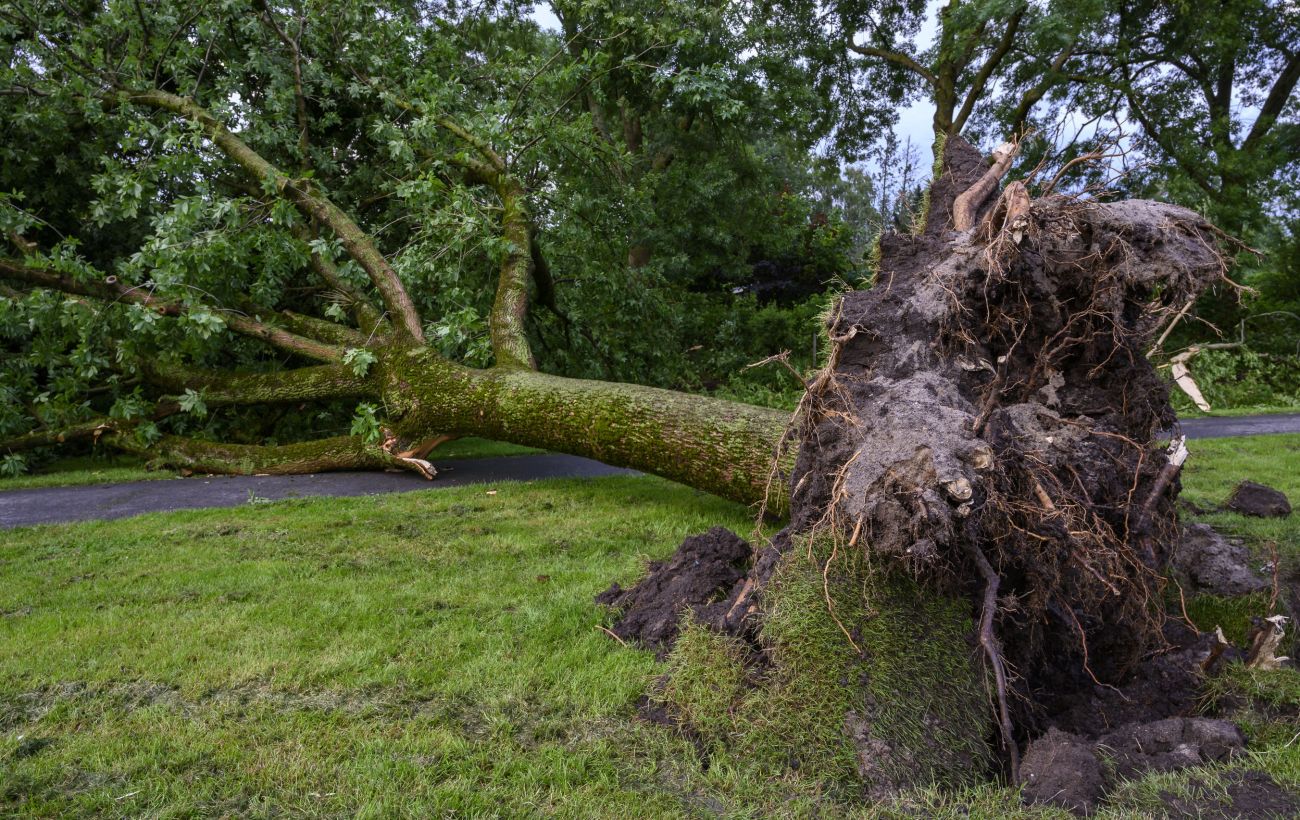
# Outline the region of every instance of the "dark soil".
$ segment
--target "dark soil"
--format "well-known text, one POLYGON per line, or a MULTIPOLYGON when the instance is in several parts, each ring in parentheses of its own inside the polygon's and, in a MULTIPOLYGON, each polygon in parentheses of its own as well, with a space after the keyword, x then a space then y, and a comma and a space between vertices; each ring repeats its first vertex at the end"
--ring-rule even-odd
POLYGON ((688 537, 668 561, 651 563, 647 576, 633 588, 625 590, 616 583, 597 597, 597 601, 618 611, 621 615, 611 629, 618 637, 663 652, 678 635, 678 624, 684 610, 689 609, 704 621, 716 620, 722 601, 745 575, 745 568, 752 554, 750 544, 726 528, 714 527, 704 534, 688 537))
POLYGON ((1187 590, 1225 596, 1238 596, 1260 591, 1269 587, 1270 582, 1258 575, 1250 565, 1250 554, 1240 539, 1228 539, 1206 524, 1195 523, 1184 527, 1182 537, 1171 560, 1171 565, 1187 590))
POLYGON ((1071 734, 1052 729, 1028 747, 1021 765, 1021 775, 1024 782, 1022 795, 1026 803, 1058 806, 1077 813, 1087 813, 1094 809, 1104 793, 1105 783, 1102 766, 1094 751, 1094 744, 1071 734))
POLYGON ((1300 816, 1300 794, 1282 787, 1266 772, 1255 770, 1227 773, 1223 776, 1227 781, 1227 799, 1208 789, 1194 799, 1167 793, 1162 795, 1169 820, 1256 820, 1292 818, 1300 816))
MULTIPOLYGON (((1199 704, 1204 678, 1200 667, 1209 656, 1213 642, 1211 634, 1197 635, 1173 621, 1166 628, 1166 640, 1171 642, 1171 650, 1153 656, 1138 664, 1120 685, 1096 683, 1089 687, 1046 695, 1041 697, 1043 725, 1093 738, 1126 724, 1192 715, 1199 704)), ((1230 650, 1220 658, 1220 663, 1242 657, 1238 650, 1230 650)))
POLYGON ((1227 509, 1246 515, 1258 517, 1285 517, 1291 514, 1292 508, 1285 494, 1269 486, 1246 480, 1237 485, 1226 503, 1227 509))
POLYGON ((1053 805, 1081 814, 1090 813, 1098 806, 1106 791, 1118 779, 1132 779, 1151 771, 1162 772, 1227 760, 1245 746, 1245 738, 1237 727, 1225 721, 1202 718, 1168 718, 1157 722, 1128 724, 1098 738, 1092 739, 1054 729, 1036 740, 1027 749, 1021 770, 1024 798, 1027 803, 1053 805))

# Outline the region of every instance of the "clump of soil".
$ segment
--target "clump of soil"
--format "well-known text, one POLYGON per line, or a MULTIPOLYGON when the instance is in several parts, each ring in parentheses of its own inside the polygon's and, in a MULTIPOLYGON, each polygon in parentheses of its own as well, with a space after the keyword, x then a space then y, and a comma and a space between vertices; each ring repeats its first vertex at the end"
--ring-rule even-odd
MULTIPOLYGON (((716 561, 689 540, 631 593, 613 588, 601 598, 625 610, 614 632, 660 646, 673 639, 675 616, 689 607, 701 624, 745 638, 755 652, 766 653, 772 578, 791 561, 812 562, 818 594, 800 599, 826 609, 837 627, 837 645, 867 671, 839 676, 877 706, 878 720, 857 712, 839 715, 836 732, 849 735, 858 757, 889 760, 869 787, 872 796, 918 785, 918 772, 936 771, 923 736, 889 735, 887 706, 877 696, 881 679, 942 694, 974 664, 986 665, 994 708, 990 723, 956 729, 957 734, 996 738, 1008 774, 1017 774, 1020 745, 1050 728, 1094 739, 1128 722, 1167 718, 1186 711, 1200 675, 1192 650, 1169 652, 1163 607, 1164 572, 1181 534, 1175 511, 1179 463, 1155 438, 1175 422, 1166 386, 1144 354, 1156 332, 1200 292, 1224 278, 1219 233, 1194 211, 1149 201, 1105 203, 1051 195, 1033 202, 1016 182, 998 197, 982 156, 960 138, 950 138, 921 232, 882 236, 879 275, 872 289, 844 294, 829 317, 830 361, 809 386, 797 419, 798 456, 789 479, 790 523, 744 567, 740 545, 716 561), (888 578, 900 574, 922 584, 932 595, 964 599, 976 626, 969 646, 942 648, 956 659, 946 672, 928 677, 889 665, 910 657, 897 634, 863 628, 893 616, 888 578), (975 229, 954 231, 950 220, 961 194, 986 190, 992 195, 975 204, 975 229), (862 558, 872 569, 864 581, 851 574, 862 558), (833 593, 856 583, 857 599, 833 593), (638 608, 642 594, 661 605, 638 608)), ((771 680, 799 675, 774 655, 771 680)), ((981 765, 978 755, 945 763, 948 770, 981 765)))
POLYGON ((1245 739, 1239 729, 1229 722, 1204 718, 1169 718, 1155 722, 1128 724, 1098 738, 1088 738, 1054 729, 1030 744, 1022 764, 1023 796, 1027 803, 1055 805, 1084 815, 1097 807, 1107 789, 1118 779, 1132 779, 1151 771, 1165 772, 1202 764, 1226 761, 1245 746, 1245 739))
POLYGON ((1028 747, 1021 765, 1021 773, 1024 783, 1022 794, 1026 803, 1053 805, 1078 813, 1087 813, 1095 807, 1105 788, 1105 779, 1102 765, 1094 750, 1094 745, 1074 735, 1052 728, 1028 747))
POLYGON ((1246 515, 1258 517, 1285 517, 1291 514, 1292 508, 1285 494, 1274 488, 1245 479, 1235 487, 1226 504, 1227 509, 1246 515))
POLYGON ((702 534, 688 537, 667 562, 651 562, 647 576, 634 587, 625 591, 617 582, 597 597, 596 601, 619 611, 620 616, 610 631, 625 641, 633 641, 663 653, 676 637, 683 612, 688 609, 703 621, 714 621, 720 616, 721 601, 745 575, 745 566, 751 557, 752 549, 748 542, 726 528, 715 527, 702 534))
POLYGON ((1269 581, 1259 576, 1250 565, 1250 554, 1240 539, 1228 539, 1206 524, 1196 523, 1184 526, 1181 538, 1171 559, 1171 566, 1190 591, 1226 596, 1242 596, 1269 588, 1269 581))

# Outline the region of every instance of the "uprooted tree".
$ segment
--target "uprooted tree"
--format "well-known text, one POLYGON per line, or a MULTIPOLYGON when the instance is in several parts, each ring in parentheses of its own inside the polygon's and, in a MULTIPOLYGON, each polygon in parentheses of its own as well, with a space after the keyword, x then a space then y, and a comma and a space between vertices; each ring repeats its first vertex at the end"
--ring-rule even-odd
MULTIPOLYGON (((540 248, 528 181, 491 141, 446 112, 449 100, 384 85, 381 54, 357 53, 343 21, 319 35, 318 51, 335 47, 330 67, 304 57, 305 16, 290 19, 265 2, 249 21, 215 17, 212 30, 190 33, 182 6, 171 19, 123 14, 90 21, 32 19, 13 3, 8 104, 18 99, 70 131, 107 169, 93 179, 60 177, 58 157, 34 165, 27 203, 5 200, 10 253, 0 258, 0 296, 33 310, 85 312, 73 364, 116 389, 130 384, 141 399, 63 426, 42 426, 0 442, 0 453, 90 440, 194 471, 281 473, 395 467, 432 475, 428 452, 449 437, 470 434, 600 458, 789 515, 789 526, 758 550, 722 535, 695 542, 636 589, 607 596, 625 612, 616 632, 674 648, 662 697, 699 736, 750 744, 783 765, 824 766, 884 795, 915 784, 966 782, 1003 764, 1014 776, 1022 742, 1050 727, 1081 728, 1098 687, 1129 687, 1147 652, 1164 640, 1163 574, 1175 533, 1178 460, 1153 439, 1173 422, 1166 389, 1143 354, 1162 324, 1225 273, 1219 234, 1192 211, 1148 202, 1110 203, 1050 194, 1032 200, 1024 182, 1000 188, 1014 151, 985 160, 957 135, 949 136, 917 231, 883 237, 874 287, 842 296, 826 323, 830 359, 810 383, 797 415, 643 386, 567 378, 538 372, 527 325, 531 302, 551 303, 555 283, 540 248), (379 149, 418 154, 408 196, 471 194, 491 201, 498 265, 488 324, 491 367, 472 367, 443 353, 430 337, 420 270, 401 270, 340 200, 370 206, 360 156, 379 149), (225 443, 183 434, 185 416, 222 407, 304 406, 340 400, 375 402, 374 416, 351 435, 284 444, 225 443), (274 368, 211 371, 155 343, 178 325, 278 355, 274 368), (99 267, 38 216, 43 182, 66 200, 81 195, 116 213, 86 230, 114 269, 99 267), (142 192, 121 168, 149 167, 157 196, 171 201, 138 248, 117 248, 104 229, 131 219, 142 192), (255 105, 281 105, 295 138, 247 117, 255 105), (292 70, 275 76, 257 60, 271 47, 292 70), (339 134, 340 109, 371 127, 339 134), (259 299, 262 287, 317 315, 259 299), (255 262, 267 263, 271 281, 241 278, 255 262)), ((399 53, 413 34, 397 29, 388 46, 399 53)), ((517 102, 509 102, 488 120, 507 121, 517 102)))

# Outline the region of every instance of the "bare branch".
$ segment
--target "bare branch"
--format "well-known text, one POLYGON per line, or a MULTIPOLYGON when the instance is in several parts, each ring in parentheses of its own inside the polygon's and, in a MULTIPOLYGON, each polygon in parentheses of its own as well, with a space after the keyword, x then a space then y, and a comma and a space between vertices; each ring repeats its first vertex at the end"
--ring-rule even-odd
POLYGON ((855 44, 851 39, 845 43, 848 49, 862 56, 880 58, 904 68, 918 75, 932 87, 937 86, 937 79, 934 74, 911 57, 900 52, 875 47, 855 44))
POLYGON ((1274 83, 1248 135, 1242 145, 1242 150, 1250 152, 1267 134, 1283 111, 1300 78, 1300 50, 1289 56, 1287 64, 1274 83))
POLYGON ((1010 50, 1013 44, 1026 8, 1022 5, 1008 19, 1002 36, 971 82, 961 108, 953 124, 953 133, 960 133, 973 110, 976 103, 983 94, 989 79, 1010 50))

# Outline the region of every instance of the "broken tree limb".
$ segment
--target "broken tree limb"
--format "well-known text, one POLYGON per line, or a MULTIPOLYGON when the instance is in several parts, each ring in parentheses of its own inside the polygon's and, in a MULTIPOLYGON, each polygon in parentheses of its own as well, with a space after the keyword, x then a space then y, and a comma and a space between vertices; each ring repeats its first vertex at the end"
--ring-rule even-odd
POLYGON ((1243 346, 1238 342, 1231 343, 1218 343, 1192 346, 1174 356, 1170 359, 1171 375, 1178 387, 1191 398, 1201 412, 1209 412, 1211 408, 1210 404, 1206 401, 1192 377, 1187 363, 1194 357, 1205 350, 1237 349, 1243 346))
POLYGON ((1280 669, 1290 658, 1277 656, 1276 652, 1286 634, 1286 626, 1290 619, 1282 615, 1274 615, 1269 617, 1255 619, 1248 639, 1249 647, 1245 667, 1253 669, 1280 669))
POLYGON ((1189 454, 1185 435, 1177 437, 1171 441, 1168 450, 1168 460, 1158 474, 1140 510, 1139 518, 1138 531, 1142 530, 1149 519, 1151 511, 1156 503, 1168 490, 1175 476, 1179 473, 1189 454))

